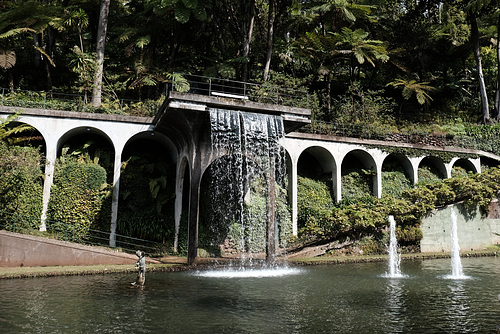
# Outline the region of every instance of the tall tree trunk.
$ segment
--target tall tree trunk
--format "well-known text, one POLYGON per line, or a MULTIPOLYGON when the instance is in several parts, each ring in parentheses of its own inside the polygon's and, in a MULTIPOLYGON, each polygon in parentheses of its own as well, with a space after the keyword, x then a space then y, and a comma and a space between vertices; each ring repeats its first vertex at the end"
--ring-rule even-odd
POLYGON ((275 0, 269 0, 268 26, 267 37, 268 38, 267 43, 267 51, 264 71, 263 76, 263 80, 267 82, 269 74, 271 60, 272 56, 274 40, 274 21, 275 17, 274 16, 275 0))
MULTIPOLYGON (((40 48, 42 47, 42 43, 41 41, 42 39, 41 34, 35 33, 32 34, 33 40, 33 45, 40 48)), ((40 53, 39 52, 35 52, 34 57, 34 66, 38 67, 37 68, 41 66, 42 62, 42 57, 40 53)))
POLYGON ((496 85, 495 102, 495 106, 496 120, 500 122, 500 15, 498 15, 497 28, 497 46, 496 44, 497 50, 497 76, 496 85))
MULTIPOLYGON (((50 59, 54 59, 54 53, 55 37, 53 31, 51 27, 48 27, 46 33, 47 39, 46 37, 47 42, 46 43, 45 50, 50 59)), ((48 91, 52 90, 52 84, 51 65, 49 59, 45 59, 44 62, 45 62, 46 76, 46 90, 48 91)))
POLYGON ((8 70, 9 76, 9 91, 12 93, 14 93, 14 87, 13 70, 12 68, 8 70))
POLYGON ((483 74, 481 57, 480 50, 479 35, 477 22, 477 18, 472 14, 470 15, 471 27, 471 38, 473 43, 474 53, 478 75, 479 87, 482 107, 482 111, 483 123, 489 123, 490 121, 489 108, 486 88, 483 74))
POLYGON ((105 46, 105 42, 107 30, 108 19, 110 0, 101 0, 101 4, 100 9, 98 27, 97 38, 96 55, 97 53, 96 62, 96 71, 94 79, 94 83, 92 101, 92 105, 95 107, 100 107, 101 103, 102 85, 103 69, 105 46))
MULTIPOLYGON (((246 32, 244 29, 243 51, 242 54, 243 57, 248 57, 250 52, 250 45, 253 33, 253 29, 255 17, 255 0, 251 0, 250 3, 250 8, 248 29, 246 32)), ((248 62, 249 61, 245 60, 243 68, 243 72, 242 81, 247 81, 248 77, 248 62)))

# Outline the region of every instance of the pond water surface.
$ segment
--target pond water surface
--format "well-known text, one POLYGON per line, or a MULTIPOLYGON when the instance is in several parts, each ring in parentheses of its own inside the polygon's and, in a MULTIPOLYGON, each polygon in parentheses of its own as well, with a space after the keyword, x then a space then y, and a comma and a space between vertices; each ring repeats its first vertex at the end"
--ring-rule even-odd
POLYGON ((403 262, 401 268, 405 278, 392 279, 384 276, 388 266, 384 263, 349 264, 295 268, 280 275, 265 277, 255 275, 230 277, 197 272, 178 272, 148 273, 145 288, 129 287, 136 275, 128 274, 5 280, 0 280, 0 333, 495 333, 496 324, 500 324, 500 304, 496 296, 500 293, 500 259, 496 257, 462 259, 464 273, 470 278, 459 280, 445 279, 451 270, 450 259, 403 262))

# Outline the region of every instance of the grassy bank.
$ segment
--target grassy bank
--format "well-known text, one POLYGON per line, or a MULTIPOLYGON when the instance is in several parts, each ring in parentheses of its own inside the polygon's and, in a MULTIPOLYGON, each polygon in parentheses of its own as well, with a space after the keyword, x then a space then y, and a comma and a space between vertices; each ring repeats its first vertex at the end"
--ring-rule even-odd
MULTIPOLYGON (((324 265, 331 264, 354 263, 379 262, 388 261, 388 255, 357 255, 331 256, 325 255, 325 256, 306 258, 299 258, 291 259, 290 262, 297 265, 324 265)), ((401 254, 401 261, 426 260, 444 258, 450 258, 450 253, 438 252, 434 253, 421 253, 401 254)), ((500 255, 500 249, 496 247, 494 248, 485 250, 465 252, 461 253, 461 257, 472 257, 495 256, 500 255)))
MULTIPOLYGON (((90 266, 58 266, 36 267, 0 267, 0 279, 29 278, 44 277, 63 276, 91 275, 117 273, 134 273, 138 270, 132 265, 92 265, 90 266)), ((178 271, 191 269, 187 265, 175 263, 163 263, 161 264, 150 264, 146 267, 149 272, 154 271, 178 271)))

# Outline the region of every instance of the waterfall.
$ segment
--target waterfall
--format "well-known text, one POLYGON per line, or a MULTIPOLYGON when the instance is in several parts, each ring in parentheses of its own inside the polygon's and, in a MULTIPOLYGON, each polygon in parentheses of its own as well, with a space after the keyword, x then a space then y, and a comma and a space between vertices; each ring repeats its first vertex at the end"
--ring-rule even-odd
POLYGON ((397 242, 396 233, 396 225, 394 217, 391 215, 389 215, 388 219, 390 223, 390 241, 388 253, 389 253, 389 260, 388 264, 389 268, 389 272, 386 275, 386 277, 395 278, 404 277, 401 272, 400 267, 400 255, 398 251, 399 247, 397 242))
POLYGON ((460 250, 458 238, 457 217, 456 213, 453 207, 451 207, 451 243, 452 241, 451 248, 451 261, 452 273, 447 278, 454 279, 462 279, 468 277, 464 275, 460 255, 460 250))
POLYGON ((210 109, 210 115, 212 150, 217 158, 210 166, 210 208, 212 217, 209 223, 210 233, 218 236, 212 246, 216 248, 223 244, 226 248, 250 258, 252 253, 262 252, 268 248, 273 257, 277 242, 284 237, 277 228, 287 230, 279 224, 281 217, 276 206, 280 192, 284 187, 286 176, 285 153, 278 140, 285 135, 281 116, 215 109, 210 109))

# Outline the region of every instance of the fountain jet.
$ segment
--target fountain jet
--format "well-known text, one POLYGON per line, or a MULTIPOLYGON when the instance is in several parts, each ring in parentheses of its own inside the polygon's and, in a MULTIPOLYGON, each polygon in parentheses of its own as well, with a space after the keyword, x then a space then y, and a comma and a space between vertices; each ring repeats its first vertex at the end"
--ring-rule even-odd
POLYGON ((396 230, 396 225, 394 217, 395 216, 389 215, 388 219, 390 224, 390 238, 389 251, 388 249, 389 255, 389 261, 388 265, 389 267, 389 271, 386 275, 386 277, 393 278, 397 278, 406 277, 401 273, 400 264, 400 258, 399 247, 397 241, 395 230, 396 230))
POLYGON ((452 243, 451 248, 451 263, 452 271, 451 275, 446 276, 446 278, 451 279, 463 279, 468 278, 463 272, 461 260, 460 255, 460 250, 458 236, 457 220, 457 216, 455 211, 453 207, 451 207, 451 239, 452 243))

